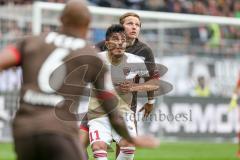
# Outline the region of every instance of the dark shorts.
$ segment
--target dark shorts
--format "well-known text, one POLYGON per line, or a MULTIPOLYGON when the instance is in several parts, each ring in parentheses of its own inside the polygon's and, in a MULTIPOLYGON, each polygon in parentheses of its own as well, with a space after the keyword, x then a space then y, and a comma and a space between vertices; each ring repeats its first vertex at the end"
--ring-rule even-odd
POLYGON ((76 142, 71 139, 61 135, 53 134, 38 134, 40 135, 35 135, 22 138, 19 138, 14 140, 15 144, 15 150, 17 154, 17 159, 20 160, 85 160, 86 158, 84 154, 80 150, 80 146, 78 146, 78 142, 76 142))

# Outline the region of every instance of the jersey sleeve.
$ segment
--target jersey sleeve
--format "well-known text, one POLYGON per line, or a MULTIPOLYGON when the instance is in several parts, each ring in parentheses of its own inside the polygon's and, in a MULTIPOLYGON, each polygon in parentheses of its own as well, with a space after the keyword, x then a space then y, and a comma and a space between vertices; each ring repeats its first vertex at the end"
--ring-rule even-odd
POLYGON ((137 74, 139 77, 143 78, 147 78, 149 77, 151 79, 156 79, 160 78, 160 75, 156 68, 154 61, 154 60, 153 58, 153 62, 146 62, 146 60, 143 61, 141 58, 135 57, 135 61, 136 59, 138 64, 137 66, 134 66, 138 68, 134 70, 138 71, 137 74))
POLYGON ((157 73, 156 68, 156 66, 155 61, 152 50, 148 47, 147 46, 143 49, 145 50, 143 51, 145 56, 144 56, 145 58, 144 63, 145 61, 146 68, 148 71, 150 78, 156 78, 157 76, 156 71, 157 73))
POLYGON ((144 63, 144 61, 140 59, 138 62, 137 67, 138 68, 134 70, 138 71, 137 73, 137 77, 138 76, 142 78, 150 77, 149 76, 149 72, 147 68, 146 63, 144 63))

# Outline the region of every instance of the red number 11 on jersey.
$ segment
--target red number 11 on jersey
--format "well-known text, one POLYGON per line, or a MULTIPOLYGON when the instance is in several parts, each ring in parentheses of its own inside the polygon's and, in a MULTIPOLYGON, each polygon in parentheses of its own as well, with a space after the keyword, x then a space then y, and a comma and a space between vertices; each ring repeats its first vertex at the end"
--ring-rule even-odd
POLYGON ((89 134, 90 142, 100 140, 99 134, 98 130, 93 131, 95 132, 90 132, 89 134))

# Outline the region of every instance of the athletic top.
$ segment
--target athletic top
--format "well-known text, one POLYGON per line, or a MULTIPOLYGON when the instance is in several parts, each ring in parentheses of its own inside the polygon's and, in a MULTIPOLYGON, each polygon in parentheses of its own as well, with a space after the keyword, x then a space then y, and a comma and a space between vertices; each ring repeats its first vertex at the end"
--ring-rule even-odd
MULTIPOLYGON (((149 77, 148 72, 144 63, 144 62, 141 57, 134 55, 130 53, 124 53, 122 60, 119 64, 115 65, 112 65, 108 57, 108 53, 109 52, 105 51, 98 54, 104 62, 108 67, 109 71, 111 72, 111 76, 110 76, 104 79, 108 80, 106 82, 107 86, 105 87, 113 93, 111 94, 113 94, 117 95, 118 99, 119 99, 117 109, 123 114, 127 112, 131 113, 131 111, 132 93, 123 93, 118 90, 118 85, 124 81, 133 81, 136 76, 143 77, 149 77)), ((95 92, 92 92, 92 95, 90 99, 89 106, 88 114, 87 115, 89 120, 103 116, 106 116, 105 112, 102 109, 101 105, 94 96, 95 92)))

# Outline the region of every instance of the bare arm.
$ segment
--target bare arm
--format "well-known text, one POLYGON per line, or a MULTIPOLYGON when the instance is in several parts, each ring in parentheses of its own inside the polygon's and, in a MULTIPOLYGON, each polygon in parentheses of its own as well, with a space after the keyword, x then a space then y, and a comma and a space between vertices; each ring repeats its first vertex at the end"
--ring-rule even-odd
POLYGON ((130 87, 130 92, 135 92, 133 91, 142 92, 147 92, 157 90, 159 87, 159 80, 157 79, 152 79, 148 81, 143 83, 135 84, 130 87))
POLYGON ((118 85, 120 86, 119 87, 115 89, 117 90, 124 93, 135 92, 145 92, 157 90, 159 87, 159 80, 157 79, 152 79, 148 81, 143 83, 135 83, 131 81, 125 81, 118 85))

